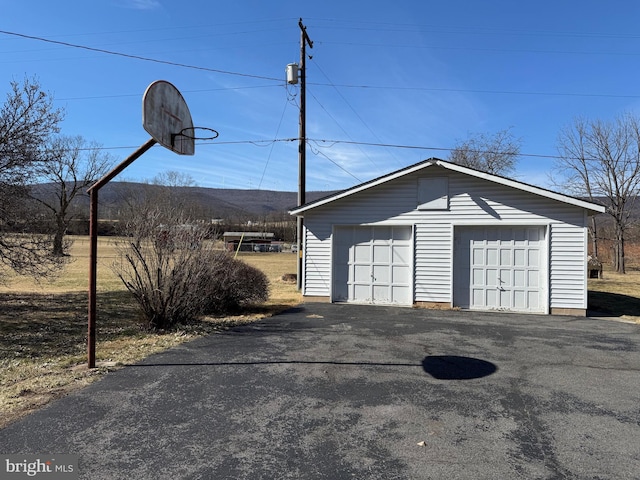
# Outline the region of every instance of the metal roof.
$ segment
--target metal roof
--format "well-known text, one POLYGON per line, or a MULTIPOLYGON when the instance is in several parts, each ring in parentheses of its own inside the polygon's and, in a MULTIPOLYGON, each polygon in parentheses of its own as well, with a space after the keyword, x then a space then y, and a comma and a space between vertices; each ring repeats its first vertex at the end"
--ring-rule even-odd
POLYGON ((261 238, 269 238, 274 237, 274 233, 260 232, 224 232, 222 237, 227 237, 236 236, 240 237, 242 236, 246 237, 261 238))

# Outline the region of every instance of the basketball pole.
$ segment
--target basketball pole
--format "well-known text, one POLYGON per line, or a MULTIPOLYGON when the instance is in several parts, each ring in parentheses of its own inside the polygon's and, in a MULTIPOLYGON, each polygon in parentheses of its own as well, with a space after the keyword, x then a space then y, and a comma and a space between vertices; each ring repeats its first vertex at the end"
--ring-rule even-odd
POLYGON ((152 138, 143 145, 126 159, 86 190, 90 197, 90 212, 89 225, 90 247, 89 272, 88 313, 88 332, 87 346, 88 368, 95 368, 96 364, 96 316, 97 264, 98 197, 99 189, 107 183, 157 143, 158 142, 152 138))
MULTIPOLYGON (((306 49, 308 43, 309 48, 313 48, 313 44, 306 31, 306 27, 303 25, 301 17, 298 24, 301 31, 300 77, 300 83, 301 87, 300 96, 299 142, 299 163, 298 194, 298 207, 306 203, 306 69, 305 65, 306 49)), ((297 289, 302 290, 303 252, 304 243, 303 240, 303 216, 297 216, 297 246, 298 250, 297 269, 297 289)))

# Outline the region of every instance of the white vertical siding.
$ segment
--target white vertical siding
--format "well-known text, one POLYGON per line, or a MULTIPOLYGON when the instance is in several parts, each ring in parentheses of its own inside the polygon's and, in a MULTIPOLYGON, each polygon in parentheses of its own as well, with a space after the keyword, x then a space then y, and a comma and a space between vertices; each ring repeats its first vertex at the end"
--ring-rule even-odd
POLYGON ((586 280, 586 228, 568 224, 556 223, 551 225, 550 254, 550 308, 570 308, 587 309, 586 280))
POLYGON ((452 274, 451 270, 452 260, 452 228, 451 223, 441 221, 437 223, 422 223, 416 224, 415 245, 414 250, 415 262, 415 300, 427 302, 451 302, 451 290, 452 274))

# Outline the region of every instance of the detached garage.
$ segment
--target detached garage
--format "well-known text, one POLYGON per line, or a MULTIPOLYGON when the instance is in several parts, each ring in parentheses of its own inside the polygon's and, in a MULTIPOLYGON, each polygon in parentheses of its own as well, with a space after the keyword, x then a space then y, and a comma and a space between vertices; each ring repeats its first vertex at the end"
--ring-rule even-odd
POLYGON ((473 310, 499 310, 520 312, 585 315, 587 306, 587 216, 605 211, 601 206, 554 192, 436 159, 431 159, 292 210, 290 214, 304 217, 302 292, 308 300, 409 306, 414 305, 456 307, 473 310))

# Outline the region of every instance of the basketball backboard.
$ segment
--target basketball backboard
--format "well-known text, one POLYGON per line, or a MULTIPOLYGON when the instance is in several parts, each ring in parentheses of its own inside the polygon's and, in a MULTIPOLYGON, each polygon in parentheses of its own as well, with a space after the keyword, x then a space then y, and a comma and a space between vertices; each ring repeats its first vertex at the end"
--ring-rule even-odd
POLYGON ((193 155, 195 151, 195 144, 193 132, 193 124, 190 112, 185 100, 177 88, 169 82, 159 79, 148 86, 143 97, 143 128, 160 144, 180 155, 193 155))

